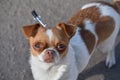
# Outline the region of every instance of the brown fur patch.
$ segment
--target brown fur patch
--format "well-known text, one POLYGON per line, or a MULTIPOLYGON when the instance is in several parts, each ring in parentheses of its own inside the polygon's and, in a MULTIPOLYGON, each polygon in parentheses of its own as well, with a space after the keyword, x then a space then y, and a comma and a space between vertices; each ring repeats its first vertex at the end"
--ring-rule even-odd
POLYGON ((100 13, 97 7, 91 7, 89 8, 83 9, 79 11, 74 15, 73 16, 68 22, 69 24, 73 24, 78 26, 82 28, 83 26, 84 28, 84 20, 87 19, 91 19, 92 22, 97 22, 98 21, 100 17, 100 13))
POLYGON ((101 17, 99 21, 100 22, 97 22, 95 29, 98 36, 98 40, 99 38, 98 43, 99 44, 103 41, 108 37, 109 37, 114 30, 115 26, 115 24, 114 20, 110 17, 106 16, 107 17, 101 17))
POLYGON ((49 42, 49 38, 46 34, 45 31, 47 30, 43 28, 39 28, 39 29, 36 35, 34 36, 36 37, 30 37, 29 41, 30 39, 30 45, 32 52, 32 53, 34 56, 38 56, 45 48, 47 48, 50 43, 49 42), (34 47, 36 43, 40 43, 40 46, 43 46, 41 48, 36 50, 34 47))
POLYGON ((95 46, 96 40, 95 36, 89 31, 87 30, 82 29, 84 30, 81 30, 81 35, 90 53, 92 52, 95 46))
POLYGON ((36 35, 37 31, 39 28, 40 27, 42 26, 38 23, 36 23, 36 24, 24 26, 22 29, 23 32, 25 37, 28 39, 32 36, 33 37, 36 35))

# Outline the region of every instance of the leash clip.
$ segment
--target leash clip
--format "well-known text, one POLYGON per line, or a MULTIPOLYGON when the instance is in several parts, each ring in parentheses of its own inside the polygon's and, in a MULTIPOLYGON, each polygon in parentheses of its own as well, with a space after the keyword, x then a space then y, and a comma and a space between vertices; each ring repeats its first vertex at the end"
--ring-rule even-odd
POLYGON ((42 22, 44 21, 41 20, 41 16, 37 14, 35 10, 34 10, 30 13, 32 13, 34 20, 38 22, 44 27, 46 27, 46 24, 42 22))

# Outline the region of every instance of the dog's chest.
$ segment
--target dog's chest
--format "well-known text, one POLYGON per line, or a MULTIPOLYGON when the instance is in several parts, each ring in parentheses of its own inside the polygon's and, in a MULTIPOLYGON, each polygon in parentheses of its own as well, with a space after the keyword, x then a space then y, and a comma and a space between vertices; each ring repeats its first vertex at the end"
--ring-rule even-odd
POLYGON ((57 73, 56 69, 52 70, 51 71, 42 69, 38 66, 32 66, 32 72, 35 80, 54 80, 55 74, 56 73, 57 73))

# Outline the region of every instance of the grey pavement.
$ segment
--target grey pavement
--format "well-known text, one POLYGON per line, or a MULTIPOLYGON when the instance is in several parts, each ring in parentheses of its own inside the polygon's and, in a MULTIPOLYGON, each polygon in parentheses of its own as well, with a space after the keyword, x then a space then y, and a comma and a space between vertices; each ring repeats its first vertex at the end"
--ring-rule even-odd
MULTIPOLYGON (((22 26, 26 25, 31 24, 33 23, 33 19, 31 13, 31 12, 34 8, 38 13, 40 13, 44 22, 48 24, 47 25, 51 26, 55 26, 58 22, 63 22, 68 20, 75 12, 79 10, 81 6, 92 1, 98 1, 96 0, 0 0, 0 80, 33 80, 32 74, 30 69, 29 62, 28 62, 30 54, 29 51, 29 46, 28 42, 24 37, 21 31, 22 26)), ((116 48, 116 56, 117 64, 111 69, 106 68, 105 65, 105 60, 106 54, 102 54, 98 51, 95 52, 87 67, 79 76, 78 80, 120 80, 120 44, 118 44, 116 48)), ((112 0, 111 0, 107 0, 105 1, 112 2, 112 0)), ((120 40, 119 36, 118 39, 119 40, 120 40)))

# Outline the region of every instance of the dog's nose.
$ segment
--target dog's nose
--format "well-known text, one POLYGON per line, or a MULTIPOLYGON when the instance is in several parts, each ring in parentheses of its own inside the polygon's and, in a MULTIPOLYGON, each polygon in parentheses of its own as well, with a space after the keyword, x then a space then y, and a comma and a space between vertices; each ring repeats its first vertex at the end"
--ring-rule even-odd
POLYGON ((49 55, 54 54, 54 51, 52 50, 48 50, 47 53, 49 55))
POLYGON ((52 50, 47 50, 44 57, 44 61, 48 63, 50 63, 54 61, 54 51, 52 50))

